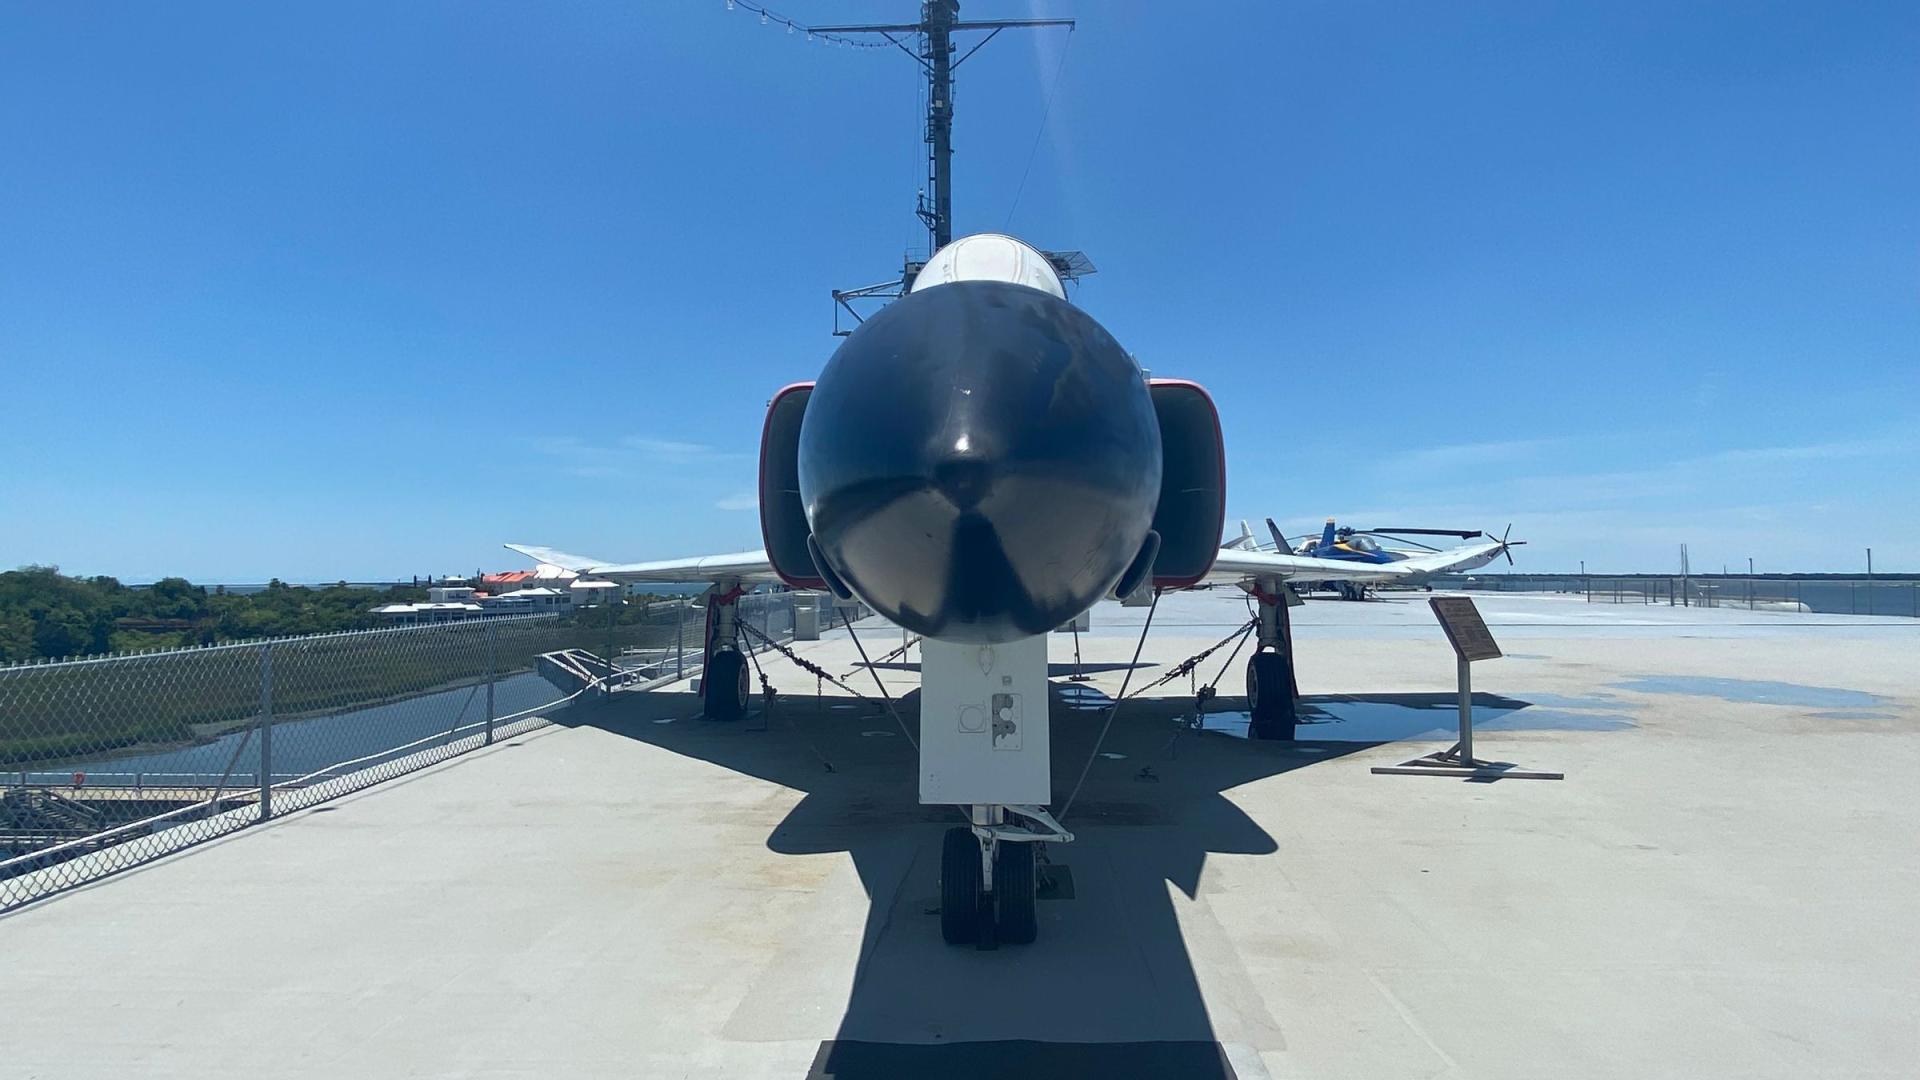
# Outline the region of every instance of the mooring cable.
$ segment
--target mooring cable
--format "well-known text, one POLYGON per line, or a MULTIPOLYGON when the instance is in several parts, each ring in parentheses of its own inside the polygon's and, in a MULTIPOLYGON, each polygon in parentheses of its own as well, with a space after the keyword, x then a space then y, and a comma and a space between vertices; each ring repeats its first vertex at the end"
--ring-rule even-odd
MULTIPOLYGON (((757 636, 769 648, 780 653, 807 672, 815 674, 817 680, 833 678, 821 669, 800 657, 789 648, 746 623, 740 623, 741 628, 757 636)), ((829 774, 836 771, 832 763, 789 711, 784 717, 790 727, 829 774)), ((774 693, 770 679, 755 657, 754 667, 761 680, 763 696, 766 702, 763 707, 770 715, 774 693)), ((857 698, 866 699, 855 691, 834 679, 836 684, 857 698)), ((765 730, 770 729, 770 718, 763 720, 765 730)), ((816 707, 820 695, 816 682, 816 707)))
POLYGON ((1114 697, 1108 709, 1106 719, 1070 794, 1055 817, 1056 821, 1063 822, 1081 790, 1094 762, 1098 757, 1111 728, 1119 706, 1125 698, 1134 671, 1137 667, 1156 611, 1161 592, 1156 588, 1131 662, 1123 679, 1119 694, 1114 697))
POLYGON ((917 752, 919 748, 917 740, 907 726, 897 710, 890 694, 879 677, 877 669, 873 666, 849 619, 844 612, 839 612, 843 625, 847 630, 861 656, 881 695, 887 709, 912 747, 917 752))
MULTIPOLYGON (((915 635, 900 646, 883 655, 875 664, 885 664, 897 658, 904 658, 908 650, 915 644, 921 643, 922 639, 921 635, 915 635)), ((845 677, 851 678, 859 668, 856 667, 855 671, 849 671, 845 677)))
MULTIPOLYGON (((1228 642, 1238 637, 1244 641, 1245 636, 1257 623, 1257 616, 1207 648, 1175 665, 1155 681, 1144 686, 1134 692, 1134 696, 1145 693, 1178 677, 1191 673, 1201 662, 1228 642)), ((1233 655, 1237 655, 1238 645, 1233 655)))
POLYGON ((765 636, 762 632, 744 623, 740 623, 741 628, 758 637, 770 648, 780 653, 801 669, 829 682, 860 700, 870 700, 866 696, 822 668, 802 657, 781 643, 765 636))

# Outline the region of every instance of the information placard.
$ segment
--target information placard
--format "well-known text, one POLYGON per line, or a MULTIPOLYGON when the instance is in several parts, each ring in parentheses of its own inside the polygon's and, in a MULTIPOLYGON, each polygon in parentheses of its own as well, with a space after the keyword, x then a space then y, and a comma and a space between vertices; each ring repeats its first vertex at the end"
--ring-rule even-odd
POLYGON ((1458 657, 1468 662, 1497 658, 1503 655, 1471 598, 1463 596, 1431 598, 1430 604, 1458 657))

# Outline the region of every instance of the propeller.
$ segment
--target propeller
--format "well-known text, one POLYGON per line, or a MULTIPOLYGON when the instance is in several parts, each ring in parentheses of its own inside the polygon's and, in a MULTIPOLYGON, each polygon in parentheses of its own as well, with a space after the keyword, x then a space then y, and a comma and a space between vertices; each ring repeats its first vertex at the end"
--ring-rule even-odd
MULTIPOLYGON (((1510 565, 1515 565, 1514 560, 1509 549, 1513 546, 1520 546, 1526 544, 1525 540, 1514 541, 1508 539, 1512 527, 1510 522, 1500 536, 1498 553, 1504 556, 1510 565)), ((1484 532, 1478 535, 1492 536, 1490 532, 1484 532)))

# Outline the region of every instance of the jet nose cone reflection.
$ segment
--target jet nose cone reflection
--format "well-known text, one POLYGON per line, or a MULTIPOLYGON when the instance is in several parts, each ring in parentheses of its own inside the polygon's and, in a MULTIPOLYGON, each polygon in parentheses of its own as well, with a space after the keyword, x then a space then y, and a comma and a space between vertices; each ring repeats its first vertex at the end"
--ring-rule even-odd
POLYGON ((933 485, 939 493, 960 510, 973 510, 991 489, 993 482, 993 465, 980 457, 952 457, 936 462, 931 471, 933 485))
POLYGON ((837 351, 814 388, 801 429, 800 490, 819 551, 857 595, 893 622, 938 639, 995 643, 1050 630, 1097 601, 1133 560, 1149 527, 1161 480, 1159 426, 1139 369, 1105 330, 1073 305, 1039 290, 1000 282, 966 281, 930 288, 901 299, 864 323, 837 351))

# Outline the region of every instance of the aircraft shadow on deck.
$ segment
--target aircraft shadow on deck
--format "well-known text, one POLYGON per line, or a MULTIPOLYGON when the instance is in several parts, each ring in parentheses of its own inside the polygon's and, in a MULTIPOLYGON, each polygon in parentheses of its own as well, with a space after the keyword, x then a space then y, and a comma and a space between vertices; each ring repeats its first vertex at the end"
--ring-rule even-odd
MULTIPOLYGON (((1048 847, 1058 899, 1041 899, 1039 942, 987 952, 942 943, 937 913, 940 832, 960 820, 954 809, 917 803, 917 755, 878 702, 796 697, 734 725, 705 721, 693 694, 655 691, 568 710, 558 720, 569 726, 592 726, 807 793, 767 839, 770 850, 792 855, 848 851, 870 902, 850 994, 836 1037, 822 1044, 810 1075, 824 1077, 902 1076, 1235 1075, 1210 1021, 1188 950, 1189 934, 1225 937, 1205 902, 1176 909, 1168 884, 1193 899, 1209 853, 1282 857, 1286 851, 1222 792, 1363 748, 1368 744, 1255 742, 1186 730, 1179 722, 1192 708, 1186 696, 1134 698, 1123 705, 1066 823, 1077 841, 1048 847)), ((1056 809, 1073 786, 1107 714, 1074 698, 1086 686, 1055 682, 1053 764, 1056 809)), ((772 986, 748 993, 727 1026, 729 1036, 760 1041, 816 1037, 817 1026, 779 1006, 794 999, 772 986)), ((1261 1008, 1241 1016, 1236 1041, 1261 1046, 1285 1045, 1285 1035, 1261 1008)), ((810 971, 804 944, 770 962, 763 980, 804 980, 810 971)), ((902 719, 917 730, 917 693, 898 700, 902 719)))

